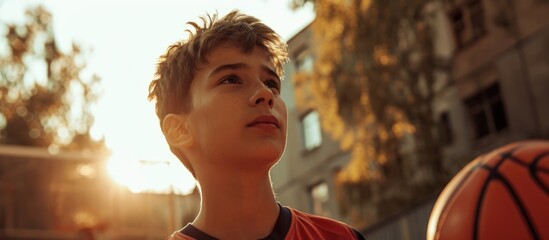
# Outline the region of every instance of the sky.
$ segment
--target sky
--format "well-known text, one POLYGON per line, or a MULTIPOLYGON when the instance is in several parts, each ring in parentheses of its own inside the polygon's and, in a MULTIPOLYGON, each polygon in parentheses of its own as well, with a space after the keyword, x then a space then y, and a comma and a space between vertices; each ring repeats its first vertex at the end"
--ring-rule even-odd
POLYGON ((73 41, 87 50, 87 67, 83 74, 97 74, 101 79, 100 98, 93 108, 95 122, 92 128, 92 136, 96 138, 105 137, 107 145, 113 152, 109 169, 118 181, 127 184, 133 183, 135 190, 152 183, 146 178, 156 178, 160 175, 169 176, 176 189, 191 189, 194 184, 190 175, 171 153, 161 133, 158 120, 154 112, 154 105, 147 101, 148 84, 153 79, 155 68, 158 58, 170 44, 184 39, 187 35, 184 30, 188 29, 187 21, 197 21, 199 16, 217 11, 221 16, 234 9, 238 9, 247 14, 255 16, 271 27, 287 40, 297 33, 312 21, 314 17, 312 6, 307 5, 299 10, 290 10, 290 0, 237 0, 231 1, 215 0, 152 0, 148 1, 132 0, 26 0, 0 0, 0 21, 7 22, 22 21, 25 7, 41 4, 52 13, 56 39, 61 43, 60 47, 68 50, 73 41), (140 178, 143 183, 136 183, 136 178, 140 178), (142 168, 144 162, 150 167, 142 168))

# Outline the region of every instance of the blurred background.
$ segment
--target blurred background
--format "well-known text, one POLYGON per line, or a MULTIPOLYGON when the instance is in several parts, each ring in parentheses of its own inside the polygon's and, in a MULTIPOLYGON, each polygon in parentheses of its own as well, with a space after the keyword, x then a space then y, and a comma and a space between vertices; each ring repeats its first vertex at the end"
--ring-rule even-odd
POLYGON ((221 16, 233 9, 258 17, 282 36, 288 43, 291 60, 286 66, 282 93, 289 110, 287 150, 271 172, 278 201, 298 209, 347 222, 371 239, 425 239, 428 218, 437 196, 452 176, 477 155, 513 141, 525 139, 549 139, 549 4, 547 0, 298 0, 183 1, 171 0, 147 1, 47 1, 0 0, 0 239, 162 239, 192 220, 198 211, 199 197, 193 178, 170 152, 162 136, 152 103, 146 102, 147 90, 158 58, 170 44, 187 36, 185 23, 216 10, 221 16))

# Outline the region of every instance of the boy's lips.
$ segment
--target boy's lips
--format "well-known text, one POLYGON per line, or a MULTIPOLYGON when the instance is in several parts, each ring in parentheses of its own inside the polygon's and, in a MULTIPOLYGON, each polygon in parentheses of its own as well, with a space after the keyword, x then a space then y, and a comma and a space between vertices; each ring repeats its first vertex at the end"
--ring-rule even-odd
POLYGON ((273 125, 277 128, 280 128, 280 124, 277 118, 272 115, 261 115, 246 125, 248 127, 263 125, 273 125))

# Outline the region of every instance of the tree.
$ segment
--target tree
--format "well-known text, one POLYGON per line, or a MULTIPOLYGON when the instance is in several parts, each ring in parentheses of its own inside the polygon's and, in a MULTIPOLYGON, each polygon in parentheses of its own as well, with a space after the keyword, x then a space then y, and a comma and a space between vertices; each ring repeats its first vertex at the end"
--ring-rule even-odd
POLYGON ((432 0, 293 0, 294 7, 311 1, 315 6, 316 18, 311 26, 314 34, 315 66, 311 74, 297 73, 293 78, 296 84, 309 87, 296 88, 298 104, 317 109, 321 117, 323 129, 341 143, 341 148, 352 152, 351 162, 338 174, 339 197, 343 210, 352 216, 361 216, 370 220, 389 215, 420 197, 435 191, 446 181, 447 175, 441 163, 441 155, 438 124, 435 120, 432 105, 436 91, 435 83, 439 62, 433 47, 433 33, 424 10, 432 0))
POLYGON ((95 102, 98 96, 97 87, 100 80, 96 75, 84 79, 81 73, 86 66, 84 53, 78 45, 73 42, 71 50, 66 53, 60 49, 54 35, 52 24, 52 16, 47 10, 40 6, 27 10, 25 23, 10 23, 0 27, 4 27, 4 38, 0 42, 0 60, 0 144, 8 144, 45 147, 54 153, 61 149, 82 150, 106 150, 104 140, 93 140, 90 135, 90 128, 93 123, 93 117, 90 111, 90 105, 95 102))

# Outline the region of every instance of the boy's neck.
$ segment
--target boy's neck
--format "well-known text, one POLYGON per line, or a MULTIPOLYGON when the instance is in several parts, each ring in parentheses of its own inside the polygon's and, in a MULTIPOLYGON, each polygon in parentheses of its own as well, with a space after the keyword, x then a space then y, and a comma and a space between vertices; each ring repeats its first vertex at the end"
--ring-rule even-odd
POLYGON ((201 181, 201 209, 199 214, 193 223, 193 225, 202 231, 219 239, 257 239, 265 237, 272 231, 279 213, 279 208, 276 202, 272 188, 270 178, 268 173, 255 176, 251 176, 244 174, 229 176, 220 176, 220 175, 208 177, 206 181, 201 181))

